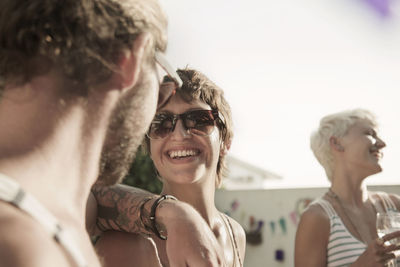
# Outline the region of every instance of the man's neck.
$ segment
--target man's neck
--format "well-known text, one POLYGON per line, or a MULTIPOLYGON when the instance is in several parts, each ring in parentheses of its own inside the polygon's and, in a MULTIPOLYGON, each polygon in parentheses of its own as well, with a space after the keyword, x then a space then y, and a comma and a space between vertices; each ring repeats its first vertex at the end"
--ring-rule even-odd
POLYGON ((7 129, 0 131, 0 172, 16 180, 24 189, 35 197, 52 213, 62 222, 68 223, 83 222, 86 201, 91 186, 97 178, 100 155, 108 124, 108 116, 99 120, 94 112, 87 112, 93 109, 92 105, 97 105, 97 112, 103 115, 111 112, 111 108, 104 110, 95 99, 93 104, 79 99, 66 102, 55 93, 53 87, 58 85, 51 73, 44 77, 40 77, 22 88, 16 88, 6 89, 0 101, 0 129, 7 129))

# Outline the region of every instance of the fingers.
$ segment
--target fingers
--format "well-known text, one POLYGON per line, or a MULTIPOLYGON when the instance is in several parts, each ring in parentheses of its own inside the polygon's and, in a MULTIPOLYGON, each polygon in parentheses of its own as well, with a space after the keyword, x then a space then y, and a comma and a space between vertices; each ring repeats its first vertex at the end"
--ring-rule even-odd
POLYGON ((379 238, 375 239, 375 247, 378 254, 381 254, 391 252, 400 249, 400 245, 390 244, 389 242, 385 242, 383 238, 379 238))
POLYGON ((389 261, 394 259, 396 258, 394 254, 392 253, 388 253, 384 254, 380 257, 378 258, 377 262, 381 263, 386 265, 389 261))
POLYGON ((375 241, 376 246, 380 247, 384 245, 385 241, 383 238, 379 238, 379 236, 375 241))
POLYGON ((383 264, 387 263, 391 260, 396 258, 395 253, 394 255, 393 251, 398 250, 400 246, 391 244, 388 243, 390 242, 386 242, 384 238, 376 238, 374 244, 375 244, 375 248, 376 262, 383 264))
POLYGON ((381 238, 383 241, 389 241, 395 238, 400 238, 400 231, 396 231, 385 235, 381 238))

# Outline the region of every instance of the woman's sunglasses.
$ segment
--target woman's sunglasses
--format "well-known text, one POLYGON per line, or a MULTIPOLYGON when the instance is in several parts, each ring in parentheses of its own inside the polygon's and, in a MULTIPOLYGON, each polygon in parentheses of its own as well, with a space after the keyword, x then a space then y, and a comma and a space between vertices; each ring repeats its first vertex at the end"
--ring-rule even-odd
POLYGON ((209 135, 213 132, 216 125, 216 120, 219 119, 224 125, 224 119, 217 109, 213 110, 198 110, 190 111, 180 114, 173 114, 163 113, 157 114, 153 120, 147 133, 147 137, 151 139, 157 139, 164 138, 174 131, 176 125, 178 120, 181 119, 184 127, 188 133, 193 134, 200 136, 205 136, 209 135))

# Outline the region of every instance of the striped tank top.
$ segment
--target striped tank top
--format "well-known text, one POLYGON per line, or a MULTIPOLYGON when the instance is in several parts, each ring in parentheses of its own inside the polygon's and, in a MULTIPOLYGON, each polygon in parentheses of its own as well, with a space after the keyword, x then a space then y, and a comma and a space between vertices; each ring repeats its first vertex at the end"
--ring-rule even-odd
MULTIPOLYGON (((320 205, 330 218, 330 234, 327 249, 327 267, 343 267, 348 266, 355 262, 358 258, 365 250, 367 246, 362 242, 353 236, 348 230, 332 206, 327 200, 321 198, 316 200, 313 204, 317 204, 320 205)), ((373 201, 375 207, 378 212, 398 211, 389 196, 386 193, 380 192, 377 195, 381 201, 379 205, 373 201)))

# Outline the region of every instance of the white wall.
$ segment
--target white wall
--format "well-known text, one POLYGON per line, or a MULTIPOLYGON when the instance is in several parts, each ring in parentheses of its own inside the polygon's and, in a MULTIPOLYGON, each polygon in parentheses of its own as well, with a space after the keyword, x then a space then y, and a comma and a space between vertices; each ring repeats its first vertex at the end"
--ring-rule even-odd
POLYGON ((169 40, 167 58, 178 67, 188 66, 201 70, 225 90, 228 101, 232 108, 234 124, 234 138, 231 149, 231 154, 255 165, 283 176, 287 184, 298 184, 302 186, 328 186, 324 171, 315 159, 309 147, 309 137, 323 115, 345 109, 360 107, 369 109, 377 114, 380 125, 380 133, 388 146, 384 149, 385 156, 382 162, 385 171, 371 180, 388 184, 396 183, 400 173, 398 166, 398 152, 400 148, 400 124, 398 120, 400 113, 400 74, 400 0, 388 0, 394 12, 390 17, 381 16, 369 3, 387 1, 355 0, 192 0, 161 0, 169 19, 169 40))
MULTIPOLYGON (((244 266, 249 267, 289 267, 294 266, 294 241, 296 229, 296 221, 307 199, 311 200, 322 195, 326 192, 327 188, 300 188, 298 189, 279 189, 259 190, 217 191, 216 198, 217 207, 222 211, 227 212, 242 225, 245 229, 249 230, 249 217, 254 216, 256 220, 264 220, 264 225, 261 231, 263 241, 260 245, 254 246, 247 243, 244 266), (283 250, 285 254, 285 258, 283 262, 275 261, 274 252, 279 249, 283 250), (279 224, 280 220, 286 222, 287 232, 283 232, 279 224), (238 205, 237 209, 232 209, 232 204, 235 200, 238 205), (275 231, 273 231, 270 224, 275 224, 275 231)), ((373 191, 382 191, 400 194, 400 185, 386 186, 370 186, 369 189, 373 191)))

